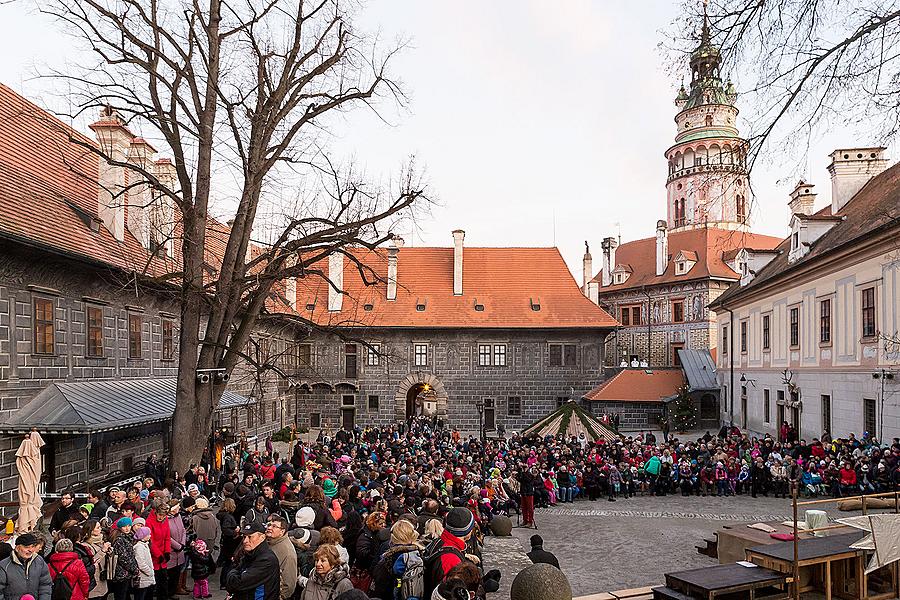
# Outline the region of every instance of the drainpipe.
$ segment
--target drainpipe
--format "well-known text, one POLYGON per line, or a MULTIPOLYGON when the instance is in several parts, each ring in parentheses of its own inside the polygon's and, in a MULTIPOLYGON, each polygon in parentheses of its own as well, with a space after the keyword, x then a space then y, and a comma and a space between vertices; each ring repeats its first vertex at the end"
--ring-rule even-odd
POLYGON ((647 367, 652 368, 651 355, 652 357, 651 332, 652 316, 651 295, 648 289, 645 286, 642 290, 643 294, 646 295, 648 301, 647 306, 647 322, 648 342, 647 367))
POLYGON ((734 339, 735 335, 734 328, 734 315, 732 310, 723 305, 723 309, 729 312, 729 370, 730 387, 729 388, 729 411, 730 419, 729 426, 733 426, 734 422, 733 402, 734 394, 734 339))

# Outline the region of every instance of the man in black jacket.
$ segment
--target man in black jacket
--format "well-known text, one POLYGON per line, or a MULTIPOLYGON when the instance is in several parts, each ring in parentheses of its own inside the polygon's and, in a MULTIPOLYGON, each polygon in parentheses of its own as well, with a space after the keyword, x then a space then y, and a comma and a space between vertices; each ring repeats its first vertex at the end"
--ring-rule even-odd
POLYGON ((536 534, 530 537, 531 551, 526 554, 531 559, 534 564, 542 563, 549 564, 559 569, 559 565, 557 557, 553 554, 543 549, 543 538, 539 535, 536 534))
POLYGON ((78 517, 80 513, 78 507, 74 505, 74 497, 72 493, 67 492, 61 495, 60 504, 52 516, 49 528, 50 532, 53 533, 62 529, 63 524, 70 520, 78 517))
POLYGON ((517 475, 520 485, 520 493, 522 501, 521 507, 522 513, 523 526, 534 526, 534 511, 535 477, 527 469, 523 468, 517 475))
POLYGON ((280 590, 280 569, 278 559, 266 542, 265 528, 260 523, 252 522, 245 525, 241 530, 243 537, 242 545, 243 553, 240 564, 230 571, 226 580, 226 590, 231 593, 234 600, 279 600, 280 590))

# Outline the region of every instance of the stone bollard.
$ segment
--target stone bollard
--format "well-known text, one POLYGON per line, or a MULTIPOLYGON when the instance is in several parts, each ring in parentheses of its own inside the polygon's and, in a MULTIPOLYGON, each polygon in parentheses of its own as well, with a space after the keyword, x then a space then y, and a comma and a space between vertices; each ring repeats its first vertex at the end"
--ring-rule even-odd
POLYGON ((507 537, 511 536, 513 527, 511 519, 509 517, 502 515, 498 515, 493 518, 490 523, 490 529, 493 535, 500 537, 507 537))
POLYGON ((539 563, 527 567, 516 576, 512 584, 510 595, 510 600, 572 600, 572 592, 571 587, 566 577, 560 570, 549 564, 539 563))

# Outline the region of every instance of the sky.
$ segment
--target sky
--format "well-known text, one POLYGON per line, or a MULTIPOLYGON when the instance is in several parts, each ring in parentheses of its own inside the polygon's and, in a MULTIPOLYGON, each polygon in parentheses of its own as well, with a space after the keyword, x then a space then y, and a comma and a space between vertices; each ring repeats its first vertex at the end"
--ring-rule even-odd
MULTIPOLYGON (((414 230, 401 232, 409 245, 452 246, 451 230, 465 229, 467 246, 558 246, 579 284, 585 240, 592 244, 595 272, 600 266, 600 239, 619 234, 623 241, 654 235, 656 219, 665 218, 666 149, 674 142, 676 109, 673 102, 681 77, 666 74, 667 55, 659 47, 680 6, 675 0, 610 1, 468 0, 380 0, 369 2, 360 15, 358 27, 379 32, 383 39, 408 38, 409 44, 393 66, 411 100, 405 111, 387 111, 388 124, 367 111, 356 112, 333 130, 332 149, 338 156, 353 157, 372 177, 391 177, 411 154, 415 156, 439 202, 414 230)), ((781 236, 786 235, 788 194, 800 176, 817 185, 819 207, 831 201, 827 154, 837 147, 868 143, 837 126, 818 133, 811 143, 772 149, 756 166, 752 177, 757 195, 751 217, 754 231, 781 236)), ((71 39, 59 34, 58 26, 23 3, 0 4, 0 80, 42 105, 48 82, 33 75, 78 58, 71 39)), ((740 72, 732 75, 740 91, 740 72)))

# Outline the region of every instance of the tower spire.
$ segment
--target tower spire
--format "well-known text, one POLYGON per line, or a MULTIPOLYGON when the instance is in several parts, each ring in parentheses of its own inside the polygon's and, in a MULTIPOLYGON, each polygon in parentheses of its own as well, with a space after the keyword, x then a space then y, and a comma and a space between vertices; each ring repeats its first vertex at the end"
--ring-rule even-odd
POLYGON ((708 13, 708 6, 709 0, 703 0, 703 20, 701 34, 701 45, 709 45, 711 42, 708 13))

